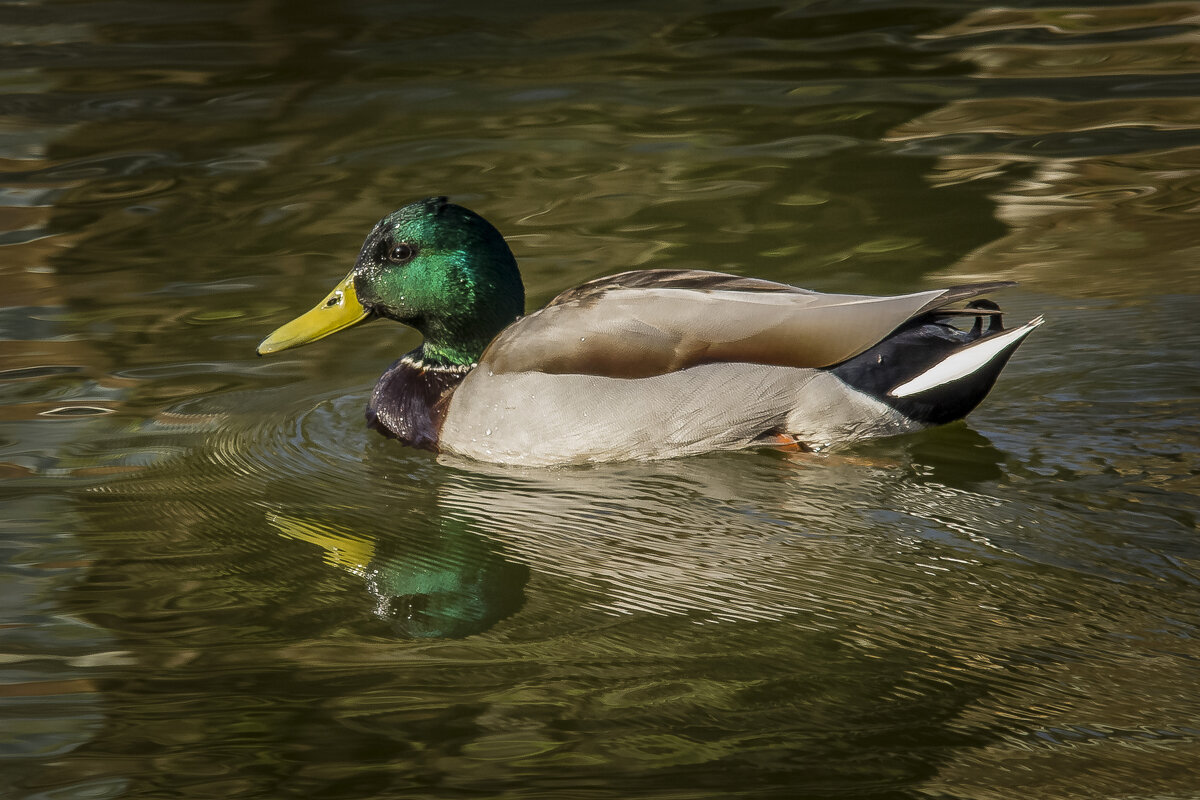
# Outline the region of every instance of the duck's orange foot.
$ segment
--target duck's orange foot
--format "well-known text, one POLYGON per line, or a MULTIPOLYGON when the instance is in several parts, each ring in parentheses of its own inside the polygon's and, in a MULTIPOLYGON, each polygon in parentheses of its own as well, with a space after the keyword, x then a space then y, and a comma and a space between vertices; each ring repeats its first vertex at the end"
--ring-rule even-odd
POLYGON ((795 436, 791 434, 783 433, 772 433, 764 437, 763 444, 788 452, 808 453, 813 452, 812 448, 795 436))

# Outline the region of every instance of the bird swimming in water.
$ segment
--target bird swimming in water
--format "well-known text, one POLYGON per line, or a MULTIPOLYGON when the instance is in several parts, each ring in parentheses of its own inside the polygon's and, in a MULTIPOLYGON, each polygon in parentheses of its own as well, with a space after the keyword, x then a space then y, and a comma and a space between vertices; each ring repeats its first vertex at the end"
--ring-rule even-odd
POLYGON ((349 275, 313 309, 271 333, 257 348, 260 356, 307 343, 368 320, 388 317, 418 330, 423 344, 391 365, 374 387, 366 412, 370 426, 410 446, 492 462, 536 466, 665 458, 759 446, 812 450, 921 429, 963 418, 983 400, 1016 347, 1043 321, 1040 316, 1019 327, 1004 329, 998 305, 980 296, 1013 284, 1006 282, 976 283, 886 297, 819 293, 771 281, 702 270, 659 269, 622 272, 565 290, 542 309, 524 316, 524 288, 514 256, 497 228, 470 210, 436 196, 406 206, 381 219, 370 232, 349 275), (949 321, 974 317, 974 328, 964 332, 949 321))

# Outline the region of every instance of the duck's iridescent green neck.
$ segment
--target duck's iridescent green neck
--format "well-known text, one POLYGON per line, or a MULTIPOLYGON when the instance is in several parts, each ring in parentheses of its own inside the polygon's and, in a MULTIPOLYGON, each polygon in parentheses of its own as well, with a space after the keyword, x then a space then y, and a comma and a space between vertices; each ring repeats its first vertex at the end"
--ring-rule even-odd
POLYGON ((420 347, 418 352, 420 361, 427 365, 437 367, 460 367, 475 366, 491 338, 486 341, 454 344, 450 345, 432 342, 427 339, 420 347))
POLYGON ((422 332, 424 340, 419 350, 421 360, 431 366, 463 366, 474 365, 495 336, 517 318, 523 310, 524 297, 523 288, 518 284, 515 290, 509 285, 497 285, 469 268, 453 270, 453 287, 434 302, 428 302, 422 315, 400 320, 422 332))

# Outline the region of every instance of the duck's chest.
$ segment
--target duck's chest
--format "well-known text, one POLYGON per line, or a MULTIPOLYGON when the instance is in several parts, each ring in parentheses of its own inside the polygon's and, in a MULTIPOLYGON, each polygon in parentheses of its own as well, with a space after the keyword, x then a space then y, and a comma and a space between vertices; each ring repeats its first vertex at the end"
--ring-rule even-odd
POLYGON ((395 363, 377 382, 367 407, 366 415, 369 426, 410 446, 436 451, 450 396, 470 371, 470 367, 436 367, 428 366, 408 355, 395 363))

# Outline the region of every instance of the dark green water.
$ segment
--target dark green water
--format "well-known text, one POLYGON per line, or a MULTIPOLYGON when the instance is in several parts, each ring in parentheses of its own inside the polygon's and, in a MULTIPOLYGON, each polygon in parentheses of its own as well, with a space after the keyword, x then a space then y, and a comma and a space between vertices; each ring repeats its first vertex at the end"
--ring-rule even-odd
POLYGON ((1195 798, 1200 744, 1200 6, 1189 2, 991 8, 966 2, 618 3, 147 2, 0 2, 0 754, 0 795, 9 798, 1089 798, 1195 798), (1001 299, 1016 321, 1047 316, 970 422, 814 459, 757 451, 661 463, 536 472, 490 468, 403 449, 363 429, 362 409, 373 380, 415 337, 382 322, 273 359, 256 359, 253 345, 344 276, 369 225, 395 206, 444 193, 488 216, 512 241, 534 306, 581 280, 632 267, 712 267, 832 291, 897 293, 973 280, 1020 279, 1001 299))

